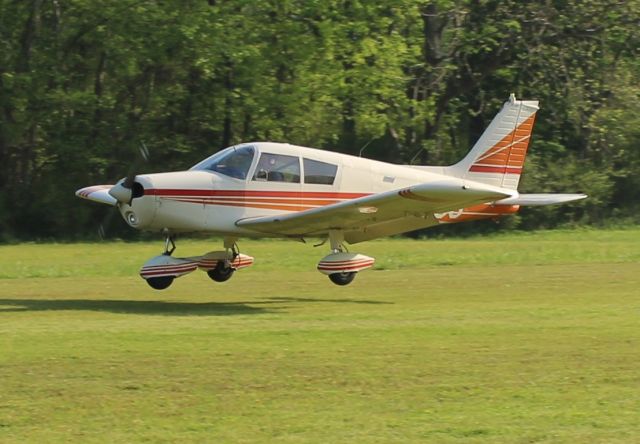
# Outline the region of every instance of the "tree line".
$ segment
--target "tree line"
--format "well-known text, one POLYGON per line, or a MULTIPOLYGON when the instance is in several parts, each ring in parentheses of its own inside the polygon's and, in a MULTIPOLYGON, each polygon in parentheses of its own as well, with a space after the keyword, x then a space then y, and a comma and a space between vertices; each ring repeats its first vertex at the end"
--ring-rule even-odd
POLYGON ((640 1, 577 0, 526 2, 514 0, 383 0, 182 0, 174 3, 155 0, 0 0, 0 240, 92 236, 106 208, 79 202, 73 191, 90 184, 111 183, 124 176, 134 159, 136 146, 143 140, 153 155, 141 172, 184 169, 220 149, 236 143, 259 140, 279 141, 355 154, 390 162, 439 165, 453 163, 464 155, 512 92, 519 98, 540 100, 541 106, 520 189, 524 192, 586 192, 591 198, 574 205, 527 211, 526 218, 514 218, 508 223, 527 229, 546 227, 638 222, 640 189, 640 1))

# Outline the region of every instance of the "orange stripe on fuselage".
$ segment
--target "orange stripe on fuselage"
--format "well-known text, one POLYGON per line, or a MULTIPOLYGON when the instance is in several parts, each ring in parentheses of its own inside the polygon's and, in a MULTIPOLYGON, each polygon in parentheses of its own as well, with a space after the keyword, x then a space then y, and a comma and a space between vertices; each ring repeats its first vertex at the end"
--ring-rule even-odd
POLYGON ((242 190, 214 190, 192 189, 146 189, 144 195, 156 195, 162 197, 175 197, 179 196, 200 197, 243 197, 304 198, 309 199, 313 198, 326 199, 352 199, 366 196, 371 193, 324 192, 292 191, 264 191, 242 190))
POLYGON ((316 208, 315 206, 302 206, 294 204, 288 205, 262 204, 247 202, 231 202, 224 200, 210 200, 198 199, 178 198, 166 199, 179 202, 209 205, 255 208, 288 211, 301 211, 309 209, 316 208))
POLYGON ((183 197, 168 198, 174 200, 178 200, 187 199, 205 203, 216 201, 217 202, 237 202, 263 204, 284 204, 297 205, 320 206, 328 205, 340 202, 343 200, 333 199, 329 200, 325 199, 301 199, 291 198, 287 199, 253 198, 242 198, 232 197, 228 198, 224 197, 194 197, 187 196, 183 197))
POLYGON ((288 191, 260 191, 238 190, 198 190, 176 189, 150 189, 145 191, 145 195, 154 195, 164 199, 187 203, 267 209, 282 211, 302 211, 323 206, 331 205, 346 200, 353 199, 369 195, 368 193, 352 193, 288 191))

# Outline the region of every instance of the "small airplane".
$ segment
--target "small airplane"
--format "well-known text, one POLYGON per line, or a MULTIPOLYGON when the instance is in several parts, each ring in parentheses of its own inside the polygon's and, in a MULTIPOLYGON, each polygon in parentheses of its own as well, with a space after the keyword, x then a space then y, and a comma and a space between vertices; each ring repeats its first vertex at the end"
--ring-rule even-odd
POLYGON ((237 240, 243 237, 272 237, 296 239, 320 238, 329 243, 330 253, 319 261, 317 269, 337 285, 349 285, 357 273, 373 266, 374 258, 348 251, 345 245, 443 224, 490 218, 516 213, 521 206, 534 206, 564 203, 585 198, 585 194, 519 194, 517 190, 538 109, 538 101, 520 101, 513 93, 470 151, 462 160, 451 166, 420 166, 391 164, 353 156, 288 144, 265 142, 245 143, 224 149, 198 163, 186 171, 136 175, 132 173, 114 185, 99 185, 83 188, 75 192, 78 197, 117 207, 127 224, 136 229, 161 232, 165 239, 164 252, 146 262, 139 273, 153 289, 167 289, 175 279, 198 269, 205 271, 213 281, 227 281, 234 272, 252 265, 255 259, 238 251, 237 240), (223 238, 223 249, 195 257, 173 258, 175 235, 188 232, 209 233, 223 238))

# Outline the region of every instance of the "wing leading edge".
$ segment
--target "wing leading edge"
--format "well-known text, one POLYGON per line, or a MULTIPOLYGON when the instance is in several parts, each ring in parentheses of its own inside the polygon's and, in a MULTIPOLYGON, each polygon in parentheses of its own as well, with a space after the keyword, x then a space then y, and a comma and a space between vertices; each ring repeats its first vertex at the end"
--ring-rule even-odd
POLYGON ((237 226, 266 234, 295 237, 310 236, 324 234, 332 230, 344 230, 347 242, 354 243, 380 236, 392 234, 432 225, 434 220, 433 213, 447 211, 469 205, 501 199, 514 196, 517 192, 489 185, 452 178, 427 183, 375 194, 322 207, 299 212, 256 218, 242 219, 236 222, 237 226), (362 235, 369 229, 374 229, 370 235, 362 235), (386 229, 376 231, 375 227, 387 226, 386 229), (402 223, 405 218, 408 223, 402 223))

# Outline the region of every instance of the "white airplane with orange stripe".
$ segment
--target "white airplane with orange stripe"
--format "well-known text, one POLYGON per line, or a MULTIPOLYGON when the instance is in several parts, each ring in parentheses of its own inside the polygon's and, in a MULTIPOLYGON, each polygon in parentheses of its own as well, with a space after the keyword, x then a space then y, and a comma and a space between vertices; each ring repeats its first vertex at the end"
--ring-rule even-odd
POLYGON ((299 239, 322 238, 329 243, 330 253, 319 261, 317 269, 339 285, 349 284, 358 272, 373 267, 374 259, 365 255, 348 252, 345 245, 442 224, 497 217, 517 212, 520 206, 559 204, 585 198, 585 194, 519 194, 517 190, 531 136, 538 105, 538 101, 519 101, 512 95, 465 158, 454 165, 445 167, 397 165, 326 151, 286 144, 265 142, 248 143, 226 148, 185 171, 130 176, 113 185, 100 185, 80 189, 75 193, 80 197, 117 207, 127 223, 133 228, 164 233, 165 251, 144 264, 139 274, 155 289, 166 289, 175 279, 200 268, 216 281, 227 281, 235 271, 252 265, 253 257, 238 253, 237 240, 244 237, 273 237, 299 239), (175 235, 188 232, 209 233, 223 238, 223 249, 195 257, 173 258, 175 235))

